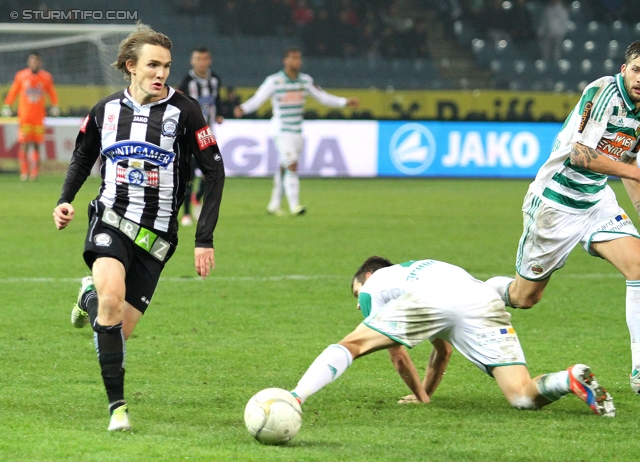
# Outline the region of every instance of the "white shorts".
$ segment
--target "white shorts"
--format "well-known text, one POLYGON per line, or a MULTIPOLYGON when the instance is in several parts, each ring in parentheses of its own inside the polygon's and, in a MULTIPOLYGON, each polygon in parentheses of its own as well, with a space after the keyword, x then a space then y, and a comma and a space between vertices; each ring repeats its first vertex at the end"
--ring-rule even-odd
POLYGON ((384 305, 380 311, 367 317, 363 322, 367 327, 379 332, 397 342, 411 348, 427 340, 432 341, 439 338, 451 343, 459 352, 484 372, 491 375, 490 368, 499 366, 516 365, 526 365, 525 358, 516 333, 510 322, 511 315, 506 311, 504 303, 497 298, 487 302, 478 302, 464 306, 438 308, 428 307, 415 295, 408 293, 384 305))
POLYGON ((614 196, 607 196, 594 206, 583 213, 573 214, 548 206, 534 193, 528 191, 523 204, 524 229, 519 243, 516 261, 516 271, 523 278, 534 281, 546 279, 556 270, 563 267, 570 253, 579 242, 590 255, 599 256, 590 248, 592 242, 604 242, 630 236, 640 238, 632 221, 618 204, 614 196))
POLYGON ((301 134, 289 133, 278 133, 274 138, 274 142, 278 152, 280 165, 286 168, 293 164, 298 162, 303 148, 303 138, 301 134))

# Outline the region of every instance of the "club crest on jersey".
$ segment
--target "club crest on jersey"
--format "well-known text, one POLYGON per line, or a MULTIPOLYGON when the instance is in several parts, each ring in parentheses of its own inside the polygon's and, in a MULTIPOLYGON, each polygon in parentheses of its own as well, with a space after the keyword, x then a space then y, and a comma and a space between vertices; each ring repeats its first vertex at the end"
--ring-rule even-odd
POLYGON ((211 127, 207 126, 197 131, 196 132, 196 137, 199 147, 201 151, 208 147, 208 146, 215 145, 216 141, 210 128, 211 127))
POLYGON ((102 154, 114 163, 120 160, 127 160, 138 159, 147 161, 155 165, 165 168, 172 163, 175 157, 175 153, 170 151, 165 150, 153 144, 147 142, 127 140, 115 143, 103 150, 102 154))
POLYGON ((542 273, 543 273, 544 269, 542 265, 539 263, 535 263, 531 266, 531 270, 534 274, 538 275, 542 273))
POLYGON ((175 138, 178 131, 178 123, 175 119, 169 118, 163 120, 161 127, 161 135, 163 136, 175 138))
POLYGON ((124 184, 126 183, 135 186, 141 186, 153 188, 157 188, 159 185, 159 172, 157 168, 155 169, 146 170, 140 167, 135 165, 138 162, 131 161, 128 167, 125 162, 124 165, 118 165, 116 171, 116 184, 124 184))
POLYGON ((94 243, 98 246, 104 246, 106 247, 110 245, 112 241, 111 237, 107 234, 106 233, 102 233, 95 236, 94 237, 94 243))

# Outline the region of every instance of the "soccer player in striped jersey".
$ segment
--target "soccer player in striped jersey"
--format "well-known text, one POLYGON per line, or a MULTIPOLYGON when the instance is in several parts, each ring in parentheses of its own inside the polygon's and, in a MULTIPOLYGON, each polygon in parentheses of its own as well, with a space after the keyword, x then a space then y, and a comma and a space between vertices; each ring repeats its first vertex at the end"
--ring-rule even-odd
MULTIPOLYGON (((221 104, 219 92, 221 85, 220 76, 210 70, 212 60, 210 51, 205 47, 200 47, 192 50, 190 62, 192 68, 183 79, 178 88, 179 90, 197 100, 201 108, 206 121, 213 131, 214 124, 220 124, 225 120, 221 114, 221 104)), ((197 163, 193 161, 191 179, 187 186, 184 204, 184 214, 181 220, 182 225, 188 226, 198 219, 200 203, 204 189, 201 171, 197 167, 197 163), (198 192, 192 194, 192 186, 196 176, 199 180, 198 192), (194 207, 192 219, 192 204, 194 207)))
POLYGON ((628 45, 620 73, 598 79, 586 87, 579 101, 567 118, 556 139, 551 154, 530 186, 523 205, 524 229, 517 251, 515 279, 499 276, 487 281, 501 294, 506 304, 515 308, 531 308, 540 300, 553 272, 563 267, 572 249, 579 243, 591 255, 606 259, 626 277, 626 317, 631 340, 631 386, 634 392, 640 393, 640 236, 632 221, 618 204, 614 192, 606 183, 609 175, 620 177, 636 211, 640 214, 640 170, 637 163, 638 139, 640 132, 640 40, 628 45))
POLYGON ((177 246, 178 216, 189 174, 192 154, 197 159, 207 181, 202 212, 196 231, 194 259, 196 271, 204 279, 214 266, 213 233, 217 223, 224 181, 223 162, 215 139, 196 101, 166 85, 171 63, 171 42, 167 36, 141 26, 120 44, 118 59, 113 65, 132 81, 128 88, 102 100, 93 107, 81 127, 58 204, 53 214, 58 230, 67 227, 74 217, 74 208, 71 204, 99 156, 102 161, 102 183, 97 198, 89 205, 89 225, 83 257, 93 273, 83 279, 77 301, 72 311, 72 325, 79 328, 91 323, 103 379, 109 401, 110 421, 108 431, 128 430, 130 426, 128 408, 124 398, 124 377, 125 343, 152 300, 161 272, 177 246))
POLYGON ((23 182, 29 179, 36 180, 39 174, 40 152, 45 133, 44 120, 46 113, 46 102, 45 98, 47 95, 51 103, 50 114, 54 116, 59 116, 58 99, 51 74, 42 68, 42 58, 38 53, 34 52, 28 56, 27 64, 28 68, 22 70, 17 73, 13 83, 6 97, 2 111, 2 116, 11 116, 11 107, 17 96, 18 100, 18 108, 19 130, 18 134, 19 150, 20 177, 23 182), (29 157, 29 149, 32 148, 32 153, 29 157))
POLYGON ((615 410, 612 398, 598 383, 587 365, 581 364, 574 365, 565 370, 531 378, 518 337, 510 322, 511 317, 497 293, 487 284, 474 278, 462 268, 435 260, 416 260, 394 265, 388 260, 377 255, 367 259, 358 269, 351 282, 351 290, 365 319, 356 329, 337 344, 330 345, 318 356, 299 381, 292 393, 301 404, 310 396, 336 379, 358 358, 379 350, 387 349, 394 367, 413 394, 400 399, 400 403, 429 403, 445 373, 453 347, 483 372, 493 377, 510 404, 518 409, 538 409, 572 393, 585 402, 595 414, 607 417, 615 417, 615 410), (426 341, 432 342, 433 348, 423 382, 405 348, 412 348, 426 341))
POLYGON ((302 215, 307 209, 300 204, 299 197, 300 184, 297 171, 299 157, 303 148, 302 125, 304 108, 307 96, 310 95, 323 105, 334 107, 357 107, 359 103, 356 97, 346 98, 329 94, 320 88, 309 75, 301 72, 302 64, 302 53, 297 47, 291 47, 285 50, 283 62, 283 70, 268 76, 251 98, 235 108, 234 114, 238 119, 244 114, 254 112, 270 97, 273 111, 272 124, 275 144, 278 150, 280 166, 274 176, 274 183, 271 198, 267 208, 268 214, 283 215, 280 206, 284 190, 291 214, 302 215))

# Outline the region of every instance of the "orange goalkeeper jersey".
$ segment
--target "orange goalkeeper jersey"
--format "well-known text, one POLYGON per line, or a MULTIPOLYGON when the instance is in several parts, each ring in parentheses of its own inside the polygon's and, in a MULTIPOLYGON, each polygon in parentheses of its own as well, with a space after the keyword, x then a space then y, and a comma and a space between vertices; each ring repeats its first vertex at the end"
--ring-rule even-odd
POLYGON ((58 100, 52 77, 50 73, 41 69, 35 74, 29 68, 19 71, 16 75, 13 84, 10 89, 5 100, 5 104, 12 105, 17 95, 19 95, 18 106, 18 117, 21 124, 25 124, 42 125, 46 115, 45 100, 45 95, 49 96, 52 105, 57 106, 58 100))

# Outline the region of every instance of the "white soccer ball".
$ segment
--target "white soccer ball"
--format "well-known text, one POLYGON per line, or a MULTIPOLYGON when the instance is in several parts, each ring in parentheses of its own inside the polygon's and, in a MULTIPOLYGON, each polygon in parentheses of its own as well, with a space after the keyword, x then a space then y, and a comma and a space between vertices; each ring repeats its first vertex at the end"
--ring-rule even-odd
POLYGON ((296 399, 289 391, 278 388, 268 388, 257 393, 247 403, 244 415, 245 424, 250 434, 263 444, 274 445, 286 443, 295 437, 301 427, 302 419, 302 413, 300 405, 296 399))

